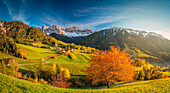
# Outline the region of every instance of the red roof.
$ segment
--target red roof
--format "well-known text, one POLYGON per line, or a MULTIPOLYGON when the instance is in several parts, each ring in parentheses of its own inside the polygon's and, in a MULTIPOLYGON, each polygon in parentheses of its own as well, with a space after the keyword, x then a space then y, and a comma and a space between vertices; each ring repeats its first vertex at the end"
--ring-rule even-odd
MULTIPOLYGON (((11 61, 12 61, 12 58, 8 58, 6 59, 2 59, 5 63, 8 67, 9 66, 11 61)), ((13 60, 14 60, 14 59, 13 58, 13 60)))

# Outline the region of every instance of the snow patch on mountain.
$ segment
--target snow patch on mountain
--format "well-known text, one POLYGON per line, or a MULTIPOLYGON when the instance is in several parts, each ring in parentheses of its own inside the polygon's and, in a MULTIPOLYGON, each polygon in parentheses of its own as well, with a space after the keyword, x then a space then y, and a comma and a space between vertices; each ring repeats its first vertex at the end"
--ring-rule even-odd
POLYGON ((64 35, 71 37, 86 36, 90 35, 86 33, 81 33, 71 32, 65 32, 64 35))
POLYGON ((150 37, 148 36, 153 36, 158 37, 162 39, 164 39, 164 37, 162 35, 154 33, 155 32, 149 32, 137 30, 125 28, 117 27, 110 27, 112 28, 105 29, 103 33, 103 36, 113 35, 114 37, 117 33, 121 32, 123 36, 126 32, 134 35, 145 37, 144 38, 150 37))

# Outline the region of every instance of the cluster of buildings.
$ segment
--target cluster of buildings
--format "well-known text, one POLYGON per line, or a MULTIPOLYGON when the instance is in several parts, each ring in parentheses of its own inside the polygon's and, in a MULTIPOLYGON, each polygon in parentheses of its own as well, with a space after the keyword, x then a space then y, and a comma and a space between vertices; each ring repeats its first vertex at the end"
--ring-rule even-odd
POLYGON ((5 66, 10 66, 11 61, 14 61, 15 64, 15 59, 13 58, 6 58, 8 59, 3 59, 1 60, 5 62, 4 63, 7 65, 5 66))
POLYGON ((63 52, 61 53, 70 52, 74 52, 74 50, 73 49, 69 47, 70 48, 66 51, 64 48, 58 49, 60 48, 56 47, 56 51, 63 52))

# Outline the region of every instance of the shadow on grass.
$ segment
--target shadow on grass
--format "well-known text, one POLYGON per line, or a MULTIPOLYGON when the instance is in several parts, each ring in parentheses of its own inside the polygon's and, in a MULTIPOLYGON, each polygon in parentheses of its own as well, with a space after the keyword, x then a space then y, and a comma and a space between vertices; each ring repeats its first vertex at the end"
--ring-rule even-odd
POLYGON ((74 78, 85 77, 87 75, 79 75, 71 74, 71 77, 74 78))
POLYGON ((34 77, 34 72, 29 70, 22 69, 20 68, 18 72, 21 72, 23 76, 24 75, 25 75, 29 76, 34 77))

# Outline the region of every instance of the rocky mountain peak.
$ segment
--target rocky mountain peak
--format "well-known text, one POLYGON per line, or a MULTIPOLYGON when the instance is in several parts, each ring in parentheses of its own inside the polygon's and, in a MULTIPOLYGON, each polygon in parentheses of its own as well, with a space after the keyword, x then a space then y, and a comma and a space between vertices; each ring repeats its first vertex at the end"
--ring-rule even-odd
POLYGON ((42 27, 38 27, 38 29, 42 30, 44 33, 49 34, 53 33, 62 34, 68 36, 74 37, 79 36, 85 36, 89 35, 93 33, 93 31, 88 29, 80 29, 79 27, 75 26, 63 28, 61 26, 52 24, 48 27, 47 28, 44 24, 42 27))
POLYGON ((104 29, 103 31, 103 35, 107 36, 110 35, 115 35, 119 32, 120 32, 124 35, 126 33, 128 33, 132 35, 142 36, 143 38, 147 38, 151 36, 153 37, 157 37, 161 39, 165 39, 162 35, 152 32, 148 32, 140 30, 136 30, 127 28, 115 27, 110 27, 112 28, 104 29))

